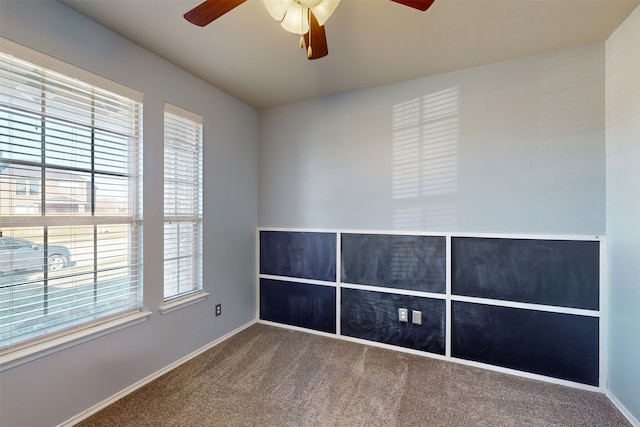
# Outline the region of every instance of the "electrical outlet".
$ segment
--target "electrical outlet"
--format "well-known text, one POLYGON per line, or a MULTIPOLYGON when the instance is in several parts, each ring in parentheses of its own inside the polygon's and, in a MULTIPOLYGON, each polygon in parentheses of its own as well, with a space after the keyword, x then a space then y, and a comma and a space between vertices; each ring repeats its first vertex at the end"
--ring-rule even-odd
POLYGON ((413 310, 412 311, 412 323, 417 325, 421 325, 422 323, 422 318, 421 311, 413 310))
POLYGON ((400 308, 398 309, 398 313, 399 321, 402 322, 408 322, 408 309, 404 308, 400 308))
POLYGON ((215 315, 216 317, 221 315, 221 304, 217 304, 215 307, 215 315))

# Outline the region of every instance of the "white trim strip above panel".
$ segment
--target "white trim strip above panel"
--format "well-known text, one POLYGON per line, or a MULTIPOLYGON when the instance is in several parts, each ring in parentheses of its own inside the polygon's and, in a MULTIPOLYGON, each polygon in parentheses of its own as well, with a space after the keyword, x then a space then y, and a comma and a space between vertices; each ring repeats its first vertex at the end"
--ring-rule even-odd
POLYGON ((451 295, 451 300, 456 301, 474 303, 487 305, 522 309, 548 312, 552 312, 560 314, 566 314, 579 315, 593 317, 598 317, 601 315, 598 311, 565 307, 528 303, 482 298, 463 296, 455 295, 451 295))
POLYGON ((600 235, 539 234, 505 233, 487 233, 457 232, 427 231, 385 230, 344 229, 323 228, 277 227, 257 227, 258 231, 306 232, 323 233, 358 234, 393 235, 429 236, 438 237, 444 237, 449 236, 454 238, 461 237, 490 238, 516 239, 537 240, 567 240, 590 241, 601 241, 606 240, 606 236, 600 235))
POLYGON ((598 235, 566 235, 544 234, 510 234, 488 233, 446 233, 455 238, 459 237, 480 238, 490 238, 513 239, 538 240, 568 240, 575 241, 573 240, 582 241, 599 241, 603 239, 603 237, 598 235))
POLYGON ((326 286, 332 287, 336 287, 336 282, 331 282, 312 279, 306 279, 293 277, 279 276, 263 274, 259 274, 259 279, 267 279, 279 281, 300 283, 303 284, 310 284, 326 286))
POLYGON ((311 228, 293 228, 271 227, 257 227, 258 232, 263 231, 270 231, 293 232, 326 233, 338 234, 339 233, 338 229, 333 229, 311 228))
POLYGON ((356 234, 379 235, 387 235, 410 236, 416 236, 439 237, 445 237, 449 234, 445 232, 428 232, 418 231, 396 230, 342 230, 341 232, 344 234, 356 234))
POLYGON ((395 294, 411 296, 430 298, 437 299, 446 299, 446 294, 428 292, 412 290, 408 290, 403 288, 393 288, 369 285, 365 285, 346 283, 341 283, 341 287, 344 288, 378 292, 390 294, 395 294))

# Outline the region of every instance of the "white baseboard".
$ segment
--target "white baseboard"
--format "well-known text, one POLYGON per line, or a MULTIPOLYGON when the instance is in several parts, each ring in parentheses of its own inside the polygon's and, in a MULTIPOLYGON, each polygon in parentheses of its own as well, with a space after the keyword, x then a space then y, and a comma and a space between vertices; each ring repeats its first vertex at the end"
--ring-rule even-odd
POLYGON ((609 399, 625 417, 630 422, 633 427, 640 427, 640 421, 634 417, 628 409, 612 394, 610 390, 606 390, 605 394, 609 399))
POLYGON ((143 379, 137 382, 82 412, 61 423, 56 427, 70 427, 74 425, 96 413, 126 396, 170 371, 185 363, 229 338, 257 322, 253 320, 232 331, 212 342, 189 354, 159 370, 143 379))

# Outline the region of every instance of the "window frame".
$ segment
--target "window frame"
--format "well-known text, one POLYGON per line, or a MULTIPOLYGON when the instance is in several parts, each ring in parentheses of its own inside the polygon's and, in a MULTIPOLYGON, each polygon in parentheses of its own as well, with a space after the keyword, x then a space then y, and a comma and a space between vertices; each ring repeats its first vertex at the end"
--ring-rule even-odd
MULTIPOLYGON (((132 165, 127 175, 131 187, 127 200, 129 208, 128 214, 119 216, 95 215, 95 197, 91 195, 91 215, 78 217, 72 214, 54 216, 46 215, 46 207, 41 205, 41 215, 17 215, 1 216, 4 230, 28 227, 42 228, 45 237, 44 246, 48 245, 46 238, 48 228, 62 226, 71 228, 79 224, 97 229, 98 224, 125 224, 130 226, 129 241, 126 252, 127 260, 131 262, 127 267, 127 277, 136 277, 135 281, 131 282, 127 279, 127 286, 135 288, 135 304, 130 304, 127 309, 102 315, 98 312, 76 323, 72 322, 61 328, 45 328, 47 332, 13 342, 0 348, 0 371, 50 353, 93 338, 98 335, 147 320, 151 313, 142 309, 142 177, 142 94, 134 90, 6 39, 0 37, 0 53, 14 57, 18 61, 25 61, 39 69, 93 87, 98 91, 106 91, 128 99, 135 104, 135 136, 128 147, 130 152, 132 165)), ((40 168, 43 172, 51 168, 64 171, 69 169, 59 165, 51 165, 44 161, 39 164, 9 159, 0 161, 0 172, 10 166, 40 168)), ((24 180, 25 188, 24 195, 40 196, 44 202, 46 191, 46 180, 28 178, 24 180)), ((11 114, 22 109, 7 102, 4 107, 11 114)), ((45 123, 49 114, 44 111, 36 116, 45 123)), ((9 283, 9 287, 20 286, 20 283, 9 283)), ((12 136, 8 137, 8 145, 12 145, 12 136)), ((48 280, 45 273, 44 284, 48 280)), ((89 128, 94 129, 93 123, 89 128)), ((96 156, 92 151, 91 157, 96 156)), ((98 268, 94 262, 94 269, 98 268)))
MULTIPOLYGON (((196 114, 166 102, 164 106, 163 181, 164 186, 163 199, 163 231, 164 252, 163 261, 163 304, 160 308, 160 313, 164 314, 206 299, 209 294, 204 291, 203 272, 203 196, 204 180, 203 176, 204 144, 203 118, 196 114), (167 226, 174 224, 193 225, 195 229, 192 235, 193 243, 191 249, 187 249, 187 256, 183 252, 177 258, 193 258, 193 264, 190 284, 185 291, 180 291, 179 284, 177 293, 167 294, 168 282, 171 272, 167 264, 175 259, 166 255, 170 245, 175 245, 177 251, 181 252, 185 248, 179 243, 179 238, 172 239, 167 236, 167 226), (168 195, 182 184, 186 185, 196 183, 196 187, 191 195, 187 191, 181 195, 190 195, 189 200, 193 209, 186 213, 180 212, 177 205, 169 201, 168 195), (169 175, 170 171, 175 173, 178 167, 176 157, 187 157, 194 166, 195 173, 186 177, 181 183, 175 174, 169 175), (182 141, 187 148, 180 150, 178 140, 182 141), (180 121, 184 128, 177 128, 175 121, 180 121), (169 150, 172 156, 167 156, 169 150), (175 185, 171 186, 171 180, 175 185)), ((170 199, 176 203, 177 198, 170 199)))

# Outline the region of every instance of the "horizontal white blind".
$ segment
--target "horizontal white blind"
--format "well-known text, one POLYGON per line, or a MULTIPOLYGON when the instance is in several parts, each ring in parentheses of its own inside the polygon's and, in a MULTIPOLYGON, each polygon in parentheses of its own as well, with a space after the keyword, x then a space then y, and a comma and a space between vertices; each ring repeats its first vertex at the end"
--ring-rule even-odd
MULTIPOLYGON (((0 349, 9 350, 17 344, 75 327, 86 327, 91 321, 136 310, 140 308, 141 162, 140 102, 94 85, 102 79, 95 75, 91 84, 14 56, 22 48, 0 53, 0 349)), ((29 56, 47 62, 47 57, 31 50, 29 56)), ((113 88, 113 83, 105 80, 105 86, 113 88)), ((65 71, 73 70, 73 66, 65 65, 65 71)))
POLYGON ((164 267, 164 301, 191 293, 202 289, 202 146, 202 120, 192 113, 184 112, 177 107, 166 104, 164 116, 164 267))

